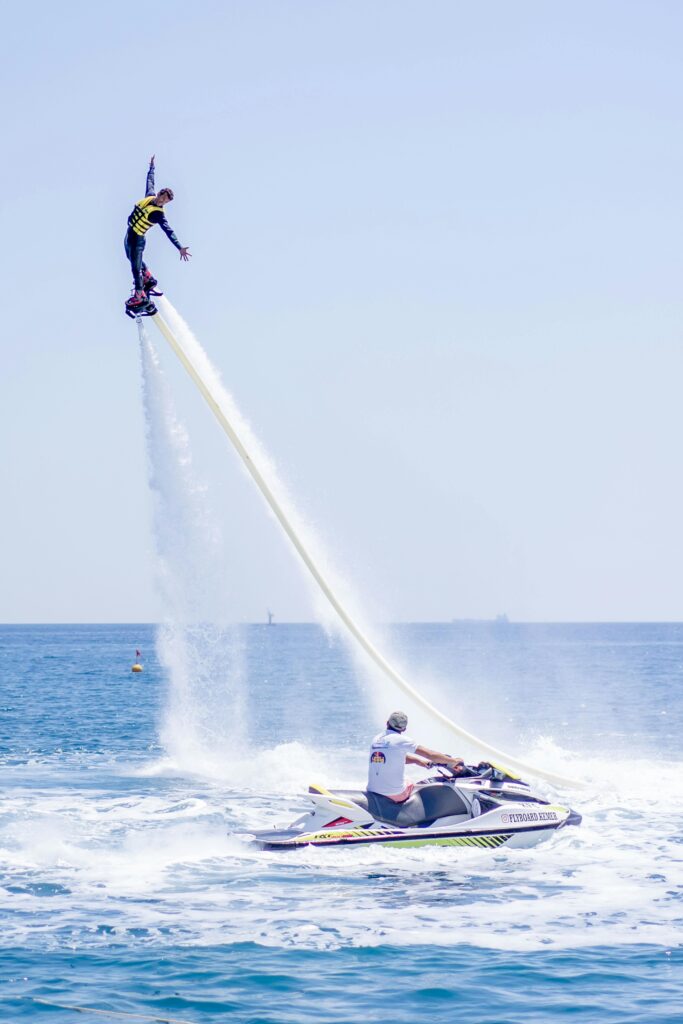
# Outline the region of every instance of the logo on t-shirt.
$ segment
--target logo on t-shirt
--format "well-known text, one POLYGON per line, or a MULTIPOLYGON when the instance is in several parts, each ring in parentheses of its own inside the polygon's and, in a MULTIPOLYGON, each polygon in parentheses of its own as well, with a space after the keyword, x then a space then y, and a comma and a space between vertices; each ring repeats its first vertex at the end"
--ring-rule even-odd
POLYGON ((385 755, 380 751, 374 751, 370 757, 371 763, 385 763, 386 759, 385 755))

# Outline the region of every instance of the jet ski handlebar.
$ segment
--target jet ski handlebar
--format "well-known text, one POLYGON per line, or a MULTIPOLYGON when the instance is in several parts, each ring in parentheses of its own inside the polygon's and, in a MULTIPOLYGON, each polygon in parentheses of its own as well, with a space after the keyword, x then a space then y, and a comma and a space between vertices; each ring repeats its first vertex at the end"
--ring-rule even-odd
POLYGON ((431 762, 429 767, 433 767, 437 769, 442 776, 447 779, 475 778, 501 780, 506 777, 506 773, 487 762, 481 762, 476 766, 461 764, 454 766, 448 764, 436 762, 431 762))
POLYGON ((430 762, 428 767, 437 769, 442 776, 446 778, 460 778, 464 775, 475 774, 475 771, 462 764, 454 766, 441 762, 430 762))

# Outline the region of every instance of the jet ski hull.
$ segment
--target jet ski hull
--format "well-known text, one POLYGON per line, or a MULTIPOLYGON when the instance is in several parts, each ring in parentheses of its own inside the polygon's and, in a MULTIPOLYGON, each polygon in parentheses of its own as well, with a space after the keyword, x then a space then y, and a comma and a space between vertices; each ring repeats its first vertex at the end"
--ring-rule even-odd
POLYGON ((534 796, 525 784, 515 780, 500 783, 477 778, 455 782, 426 782, 413 800, 413 805, 399 805, 365 792, 330 791, 320 786, 311 786, 308 795, 315 808, 285 829, 262 831, 253 834, 253 840, 264 850, 291 850, 307 846, 324 847, 351 846, 391 846, 399 848, 414 848, 426 846, 446 846, 464 848, 496 849, 500 847, 529 848, 546 839, 565 826, 579 824, 582 818, 571 809, 534 796), (413 822, 416 812, 427 814, 430 807, 434 818, 413 822))
POLYGON ((489 849, 496 849, 502 846, 513 848, 529 848, 548 838, 567 822, 550 827, 543 825, 514 832, 486 831, 471 831, 421 830, 417 833, 373 831, 368 829, 345 831, 340 829, 318 834, 302 833, 292 830, 283 830, 271 833, 256 833, 253 837, 262 849, 274 851, 298 849, 306 846, 325 847, 352 846, 390 846, 396 848, 415 848, 431 846, 489 849))

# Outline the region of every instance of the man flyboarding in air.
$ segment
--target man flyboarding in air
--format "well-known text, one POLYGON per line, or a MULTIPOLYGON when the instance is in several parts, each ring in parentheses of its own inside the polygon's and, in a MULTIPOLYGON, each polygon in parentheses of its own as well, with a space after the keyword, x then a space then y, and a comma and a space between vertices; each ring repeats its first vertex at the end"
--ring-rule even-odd
MULTIPOLYGON (((158 224, 179 251, 181 260, 187 261, 191 255, 188 247, 182 247, 164 215, 164 206, 174 198, 173 190, 165 186, 156 194, 154 177, 155 169, 155 159, 154 154, 151 158, 147 175, 145 197, 136 203, 128 219, 128 227, 124 242, 125 251, 131 265, 134 285, 132 297, 126 302, 126 311, 132 314, 146 311, 150 304, 149 293, 157 283, 142 258, 145 242, 145 234, 153 224, 158 224)), ((156 311, 152 305, 152 311, 156 311)))

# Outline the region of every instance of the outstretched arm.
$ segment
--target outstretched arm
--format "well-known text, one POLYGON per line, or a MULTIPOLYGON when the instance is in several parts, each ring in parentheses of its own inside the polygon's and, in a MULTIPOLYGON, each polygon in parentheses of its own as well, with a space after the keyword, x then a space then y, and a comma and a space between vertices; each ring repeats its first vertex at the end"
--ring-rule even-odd
POLYGON ((182 251, 182 248, 177 237, 163 214, 158 221, 159 225, 172 243, 174 244, 177 249, 182 251))
POLYGON ((427 759, 432 763, 452 765, 453 766, 464 763, 462 757, 455 757, 419 746, 416 749, 416 754, 427 759))
POLYGON ((146 197, 155 194, 155 156, 152 155, 149 166, 146 183, 146 197))
POLYGON ((167 236, 179 251, 181 260, 188 261, 191 255, 189 251, 189 247, 182 247, 179 242, 176 236, 165 217, 162 216, 158 223, 167 236))
POLYGON ((410 754, 406 756, 406 763, 410 764, 414 764, 424 768, 428 768, 431 766, 431 762, 415 755, 410 754))

